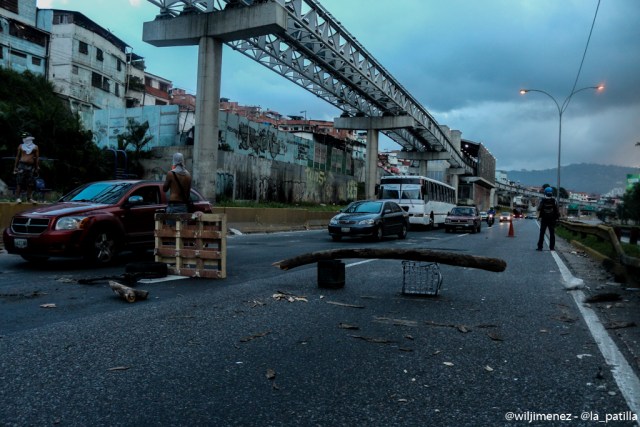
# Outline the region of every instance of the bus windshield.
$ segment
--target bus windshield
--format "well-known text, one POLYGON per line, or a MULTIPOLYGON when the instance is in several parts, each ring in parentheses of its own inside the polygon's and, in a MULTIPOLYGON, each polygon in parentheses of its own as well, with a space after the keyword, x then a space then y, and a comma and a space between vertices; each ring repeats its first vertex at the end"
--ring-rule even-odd
POLYGON ((416 188, 417 189, 404 188, 404 185, 401 191, 397 188, 389 188, 388 189, 386 185, 382 190, 380 197, 382 199, 421 199, 420 190, 416 188))

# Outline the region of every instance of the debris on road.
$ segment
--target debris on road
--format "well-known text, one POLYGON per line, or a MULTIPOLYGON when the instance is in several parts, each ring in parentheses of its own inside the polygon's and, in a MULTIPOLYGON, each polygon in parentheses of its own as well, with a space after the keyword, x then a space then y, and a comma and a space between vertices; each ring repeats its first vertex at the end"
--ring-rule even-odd
POLYGON ((132 303, 141 300, 147 299, 149 292, 147 291, 134 289, 117 282, 110 280, 109 283, 110 287, 114 293, 122 298, 128 302, 132 303))
POLYGON ((258 338, 263 337, 271 333, 271 331, 264 331, 266 332, 259 333, 249 336, 240 339, 240 342, 248 342, 254 339, 258 338))
POLYGON ((364 309, 365 307, 366 306, 350 304, 337 302, 333 301, 326 301, 327 304, 335 305, 344 307, 355 308, 364 309))

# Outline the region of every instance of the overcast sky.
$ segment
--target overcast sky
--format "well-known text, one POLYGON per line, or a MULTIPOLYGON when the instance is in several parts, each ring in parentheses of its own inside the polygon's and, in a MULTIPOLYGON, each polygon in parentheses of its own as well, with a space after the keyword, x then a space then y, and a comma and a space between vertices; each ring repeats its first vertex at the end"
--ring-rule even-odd
MULTIPOLYGON (((640 118, 640 0, 600 0, 574 0, 320 0, 321 4, 426 108, 439 123, 461 131, 463 138, 482 143, 496 157, 498 170, 534 170, 555 168, 558 160, 558 110, 552 99, 541 93, 518 94, 520 88, 540 89, 548 93, 561 105, 571 92, 586 48, 586 55, 576 89, 603 84, 607 87, 603 92, 588 90, 575 94, 563 115, 561 164, 593 163, 640 167, 640 118), (594 18, 595 24, 588 47, 587 43, 594 18)), ((38 0, 38 7, 79 11, 129 44, 135 52, 145 58, 148 72, 171 80, 175 86, 196 94, 197 47, 158 48, 142 42, 142 23, 154 19, 159 9, 146 0, 38 0)), ((244 105, 256 105, 288 115, 306 113, 308 118, 330 120, 339 115, 340 110, 226 46, 223 55, 222 86, 221 95, 244 105)), ((381 142, 380 150, 400 149, 398 145, 385 138, 381 142)))

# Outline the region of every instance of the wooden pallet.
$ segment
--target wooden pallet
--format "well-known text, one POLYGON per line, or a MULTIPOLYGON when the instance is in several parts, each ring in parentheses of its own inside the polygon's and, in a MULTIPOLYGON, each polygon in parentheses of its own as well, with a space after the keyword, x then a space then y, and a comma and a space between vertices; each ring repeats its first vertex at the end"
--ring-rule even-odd
POLYGON ((155 214, 155 261, 167 263, 170 274, 191 277, 216 278, 226 278, 226 235, 227 229, 226 214, 155 214))

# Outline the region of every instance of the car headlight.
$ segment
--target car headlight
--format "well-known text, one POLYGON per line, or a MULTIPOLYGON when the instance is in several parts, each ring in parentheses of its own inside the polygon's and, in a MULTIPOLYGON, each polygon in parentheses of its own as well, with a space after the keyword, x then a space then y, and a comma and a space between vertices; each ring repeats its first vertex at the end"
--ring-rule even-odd
POLYGON ((331 218, 329 224, 332 225, 338 225, 338 223, 339 223, 337 218, 336 217, 332 217, 334 218, 331 218))
POLYGON ((366 219, 358 222, 359 225, 371 225, 375 224, 375 220, 373 219, 366 219))
POLYGON ((86 221, 87 217, 81 216, 70 216, 61 218, 57 221, 55 226, 55 230, 75 230, 82 229, 86 221))

